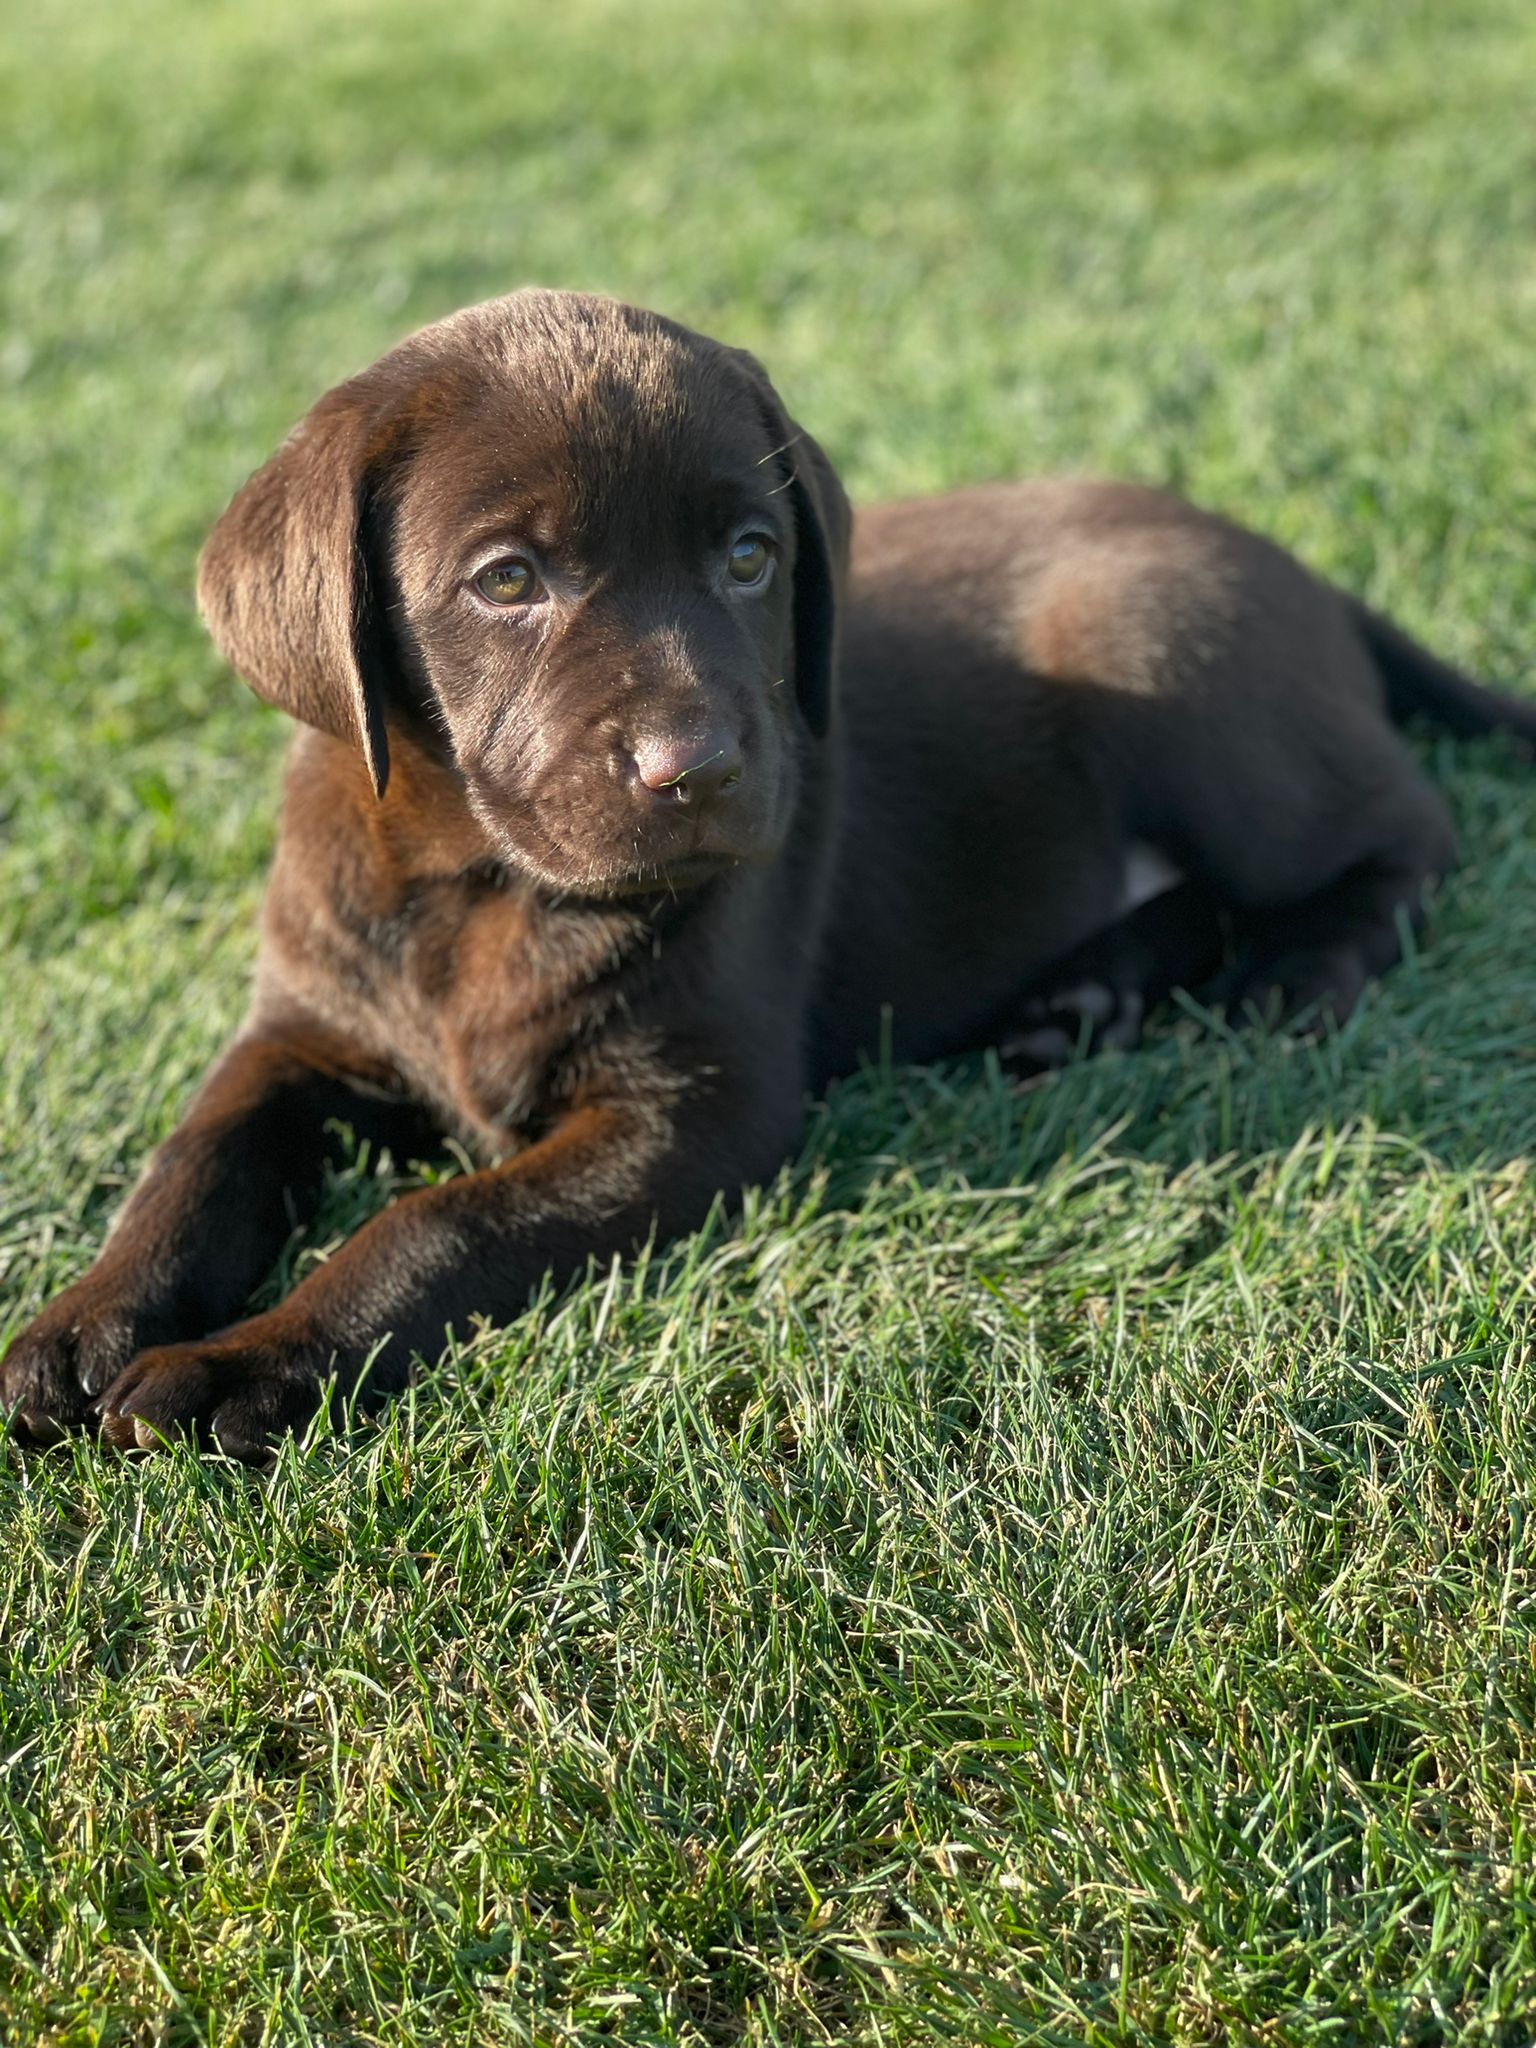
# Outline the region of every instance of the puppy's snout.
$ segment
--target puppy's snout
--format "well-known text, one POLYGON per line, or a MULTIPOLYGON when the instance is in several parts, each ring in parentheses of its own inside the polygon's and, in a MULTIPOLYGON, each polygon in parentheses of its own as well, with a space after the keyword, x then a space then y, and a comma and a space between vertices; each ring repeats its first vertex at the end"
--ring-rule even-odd
POLYGON ((741 743, 733 734, 712 733, 697 741, 653 736, 638 741, 633 751, 633 774, 637 789, 658 803, 701 806, 712 804, 729 795, 742 780, 744 765, 741 743))

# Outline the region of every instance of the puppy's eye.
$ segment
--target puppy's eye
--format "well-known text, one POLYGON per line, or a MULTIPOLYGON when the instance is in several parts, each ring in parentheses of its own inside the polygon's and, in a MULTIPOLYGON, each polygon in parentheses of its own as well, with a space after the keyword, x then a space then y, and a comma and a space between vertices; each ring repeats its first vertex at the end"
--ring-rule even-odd
POLYGON ((728 555, 727 570, 731 581, 740 587, 747 588, 759 584, 765 579, 772 561, 772 553, 769 541, 762 534, 750 533, 740 536, 732 545, 728 555))
POLYGON ((530 563, 521 558, 512 557, 493 562, 480 571, 474 580, 474 587, 481 596, 494 605, 513 606, 526 602, 536 594, 538 587, 536 575, 530 563))

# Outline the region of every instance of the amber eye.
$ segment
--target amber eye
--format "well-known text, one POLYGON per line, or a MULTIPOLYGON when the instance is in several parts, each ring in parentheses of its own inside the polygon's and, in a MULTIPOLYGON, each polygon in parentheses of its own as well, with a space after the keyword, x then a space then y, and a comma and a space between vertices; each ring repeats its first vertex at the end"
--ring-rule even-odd
POLYGON ((480 571, 474 580, 474 587, 488 602, 500 606, 513 606, 527 601, 536 593, 537 581, 532 565, 522 558, 511 557, 493 562, 480 571))
POLYGON ((740 587, 749 587, 760 583, 766 575, 771 561, 771 549, 768 540, 762 534, 750 533, 737 538, 730 549, 727 566, 730 579, 740 587))

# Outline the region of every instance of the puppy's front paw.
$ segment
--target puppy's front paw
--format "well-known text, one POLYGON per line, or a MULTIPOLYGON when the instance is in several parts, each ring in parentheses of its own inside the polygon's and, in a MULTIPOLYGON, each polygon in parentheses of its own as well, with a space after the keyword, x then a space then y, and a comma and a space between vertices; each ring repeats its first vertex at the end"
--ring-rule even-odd
POLYGON ((11 1417, 19 1435, 34 1443, 54 1443, 88 1423, 94 1401, 142 1348, 165 1332, 141 1306, 115 1295, 88 1276, 54 1300, 13 1342, 0 1368, 0 1413, 11 1417))
POLYGON ((184 1437, 193 1437, 243 1462, 260 1465, 270 1459, 276 1439, 304 1426, 319 1408, 330 1365, 330 1356, 306 1341, 257 1332, 250 1323, 213 1338, 143 1351, 113 1382, 98 1404, 102 1438, 120 1448, 150 1450, 184 1437))

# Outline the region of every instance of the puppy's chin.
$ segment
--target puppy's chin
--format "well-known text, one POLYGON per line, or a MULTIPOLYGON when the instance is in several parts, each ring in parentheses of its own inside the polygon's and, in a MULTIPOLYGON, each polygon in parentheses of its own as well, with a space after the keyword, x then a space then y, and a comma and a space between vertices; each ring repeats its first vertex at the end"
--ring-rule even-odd
POLYGON ((665 863, 634 866, 588 864, 573 859, 531 858, 525 848, 505 845, 502 855, 512 867, 552 894, 595 901, 638 902, 654 898, 677 898, 696 892, 738 871, 744 864, 733 857, 696 855, 665 863))
POLYGON ((691 855, 660 866, 629 873, 616 873, 593 887, 591 893, 617 899, 631 900, 657 896, 677 897, 697 890, 738 870, 744 863, 738 858, 722 855, 691 855))
POLYGON ((472 810, 500 860, 542 888, 561 895, 624 900, 682 895, 702 888, 742 868, 768 865, 780 854, 786 837, 777 820, 760 815, 704 820, 683 830, 644 830, 604 816, 596 820, 598 829, 578 835, 571 820, 558 829, 545 806, 517 806, 471 779, 468 791, 472 810))
POLYGON ((498 856, 507 866, 553 894, 594 899, 633 901, 650 897, 676 897, 699 890, 747 866, 760 866, 772 861, 779 849, 777 845, 707 848, 665 854, 630 845, 576 848, 518 824, 483 817, 498 856))

